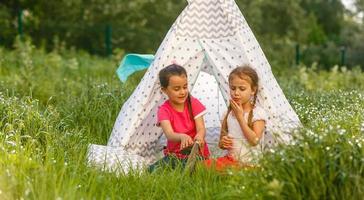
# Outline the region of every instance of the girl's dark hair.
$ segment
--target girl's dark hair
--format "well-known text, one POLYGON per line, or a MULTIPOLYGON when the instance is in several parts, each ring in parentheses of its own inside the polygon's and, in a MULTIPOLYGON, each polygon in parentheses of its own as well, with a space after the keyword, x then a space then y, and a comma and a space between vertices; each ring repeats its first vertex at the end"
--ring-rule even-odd
POLYGON ((187 73, 185 69, 181 66, 176 64, 172 64, 162 69, 159 73, 159 77, 160 83, 162 88, 167 88, 169 84, 169 78, 172 76, 180 76, 185 75, 187 78, 187 73))
MULTIPOLYGON (((185 69, 181 66, 176 64, 172 64, 162 69, 159 73, 159 80, 162 88, 167 88, 169 84, 169 80, 171 76, 186 76, 187 78, 187 73, 185 69)), ((187 97, 188 103, 188 109, 191 120, 194 121, 194 119, 192 109, 191 96, 189 92, 187 97)))
MULTIPOLYGON (((238 67, 233 70, 229 75, 229 83, 234 77, 238 77, 247 81, 251 84, 252 89, 256 89, 255 95, 252 103, 253 107, 255 106, 257 97, 258 85, 259 79, 257 74, 255 70, 248 65, 243 65, 245 66, 238 67)), ((229 104, 227 113, 224 118, 222 123, 219 146, 222 148, 221 140, 224 135, 225 137, 228 133, 227 118, 232 109, 230 104, 229 104)), ((249 113, 248 120, 248 126, 253 129, 252 117, 253 119, 253 111, 252 109, 249 113)))

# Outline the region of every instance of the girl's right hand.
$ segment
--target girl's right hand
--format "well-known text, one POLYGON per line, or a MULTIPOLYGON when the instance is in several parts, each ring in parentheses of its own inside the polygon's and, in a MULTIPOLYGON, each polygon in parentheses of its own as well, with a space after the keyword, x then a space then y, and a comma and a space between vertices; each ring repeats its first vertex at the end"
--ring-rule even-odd
POLYGON ((180 138, 181 142, 180 148, 181 150, 192 145, 193 145, 193 141, 191 137, 185 134, 180 134, 180 138))
POLYGON ((224 149, 231 149, 233 144, 233 141, 231 137, 227 135, 225 136, 223 136, 221 140, 221 144, 224 149))

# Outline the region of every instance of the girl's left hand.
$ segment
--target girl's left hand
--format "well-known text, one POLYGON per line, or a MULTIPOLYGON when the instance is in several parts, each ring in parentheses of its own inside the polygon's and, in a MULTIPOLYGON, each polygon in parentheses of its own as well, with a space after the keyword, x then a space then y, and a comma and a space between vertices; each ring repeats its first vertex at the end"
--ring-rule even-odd
POLYGON ((194 139, 196 141, 198 141, 201 146, 204 145, 205 141, 203 136, 199 134, 197 134, 194 139))
POLYGON ((222 149, 230 149, 234 146, 231 145, 233 145, 233 141, 231 137, 227 135, 226 135, 222 137, 220 143, 221 141, 221 145, 222 149))
POLYGON ((243 112, 244 114, 243 108, 234 101, 232 100, 230 100, 230 104, 233 112, 236 118, 238 119, 242 119, 243 117, 243 112))

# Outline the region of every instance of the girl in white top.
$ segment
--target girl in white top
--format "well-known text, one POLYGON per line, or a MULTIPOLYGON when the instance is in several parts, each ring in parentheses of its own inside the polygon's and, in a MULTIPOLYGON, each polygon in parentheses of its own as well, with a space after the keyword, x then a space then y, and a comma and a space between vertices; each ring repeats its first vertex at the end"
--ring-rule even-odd
POLYGON ((221 134, 220 136, 219 147, 228 150, 227 155, 219 158, 215 161, 211 160, 206 161, 207 166, 214 164, 216 169, 219 170, 229 167, 251 166, 256 155, 260 153, 260 141, 263 136, 265 127, 266 115, 264 110, 260 107, 256 106, 256 102, 258 87, 258 76, 254 69, 248 66, 244 66, 242 67, 238 67, 231 72, 229 76, 229 85, 231 98, 227 113, 225 115, 222 121, 221 134))

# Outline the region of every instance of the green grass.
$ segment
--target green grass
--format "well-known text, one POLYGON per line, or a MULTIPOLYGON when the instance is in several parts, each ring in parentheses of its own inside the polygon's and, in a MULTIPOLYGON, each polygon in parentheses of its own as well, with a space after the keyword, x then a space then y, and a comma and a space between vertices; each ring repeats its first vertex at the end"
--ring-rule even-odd
POLYGON ((262 168, 258 170, 231 171, 223 175, 202 169, 197 170, 196 174, 190 176, 178 171, 164 171, 153 174, 132 172, 126 175, 118 176, 87 167, 85 160, 88 143, 106 144, 116 117, 123 103, 131 93, 144 73, 134 74, 125 84, 121 84, 115 75, 115 71, 120 58, 116 56, 109 58, 98 58, 82 52, 60 49, 47 53, 41 49, 34 48, 29 42, 22 43, 17 42, 14 50, 10 51, 0 47, 0 199, 166 199, 360 199, 364 194, 364 92, 364 75, 359 68, 352 69, 336 68, 330 71, 320 71, 302 66, 285 69, 272 68, 279 82, 305 127, 303 131, 297 132, 294 145, 284 147, 266 154, 261 162, 262 168))

